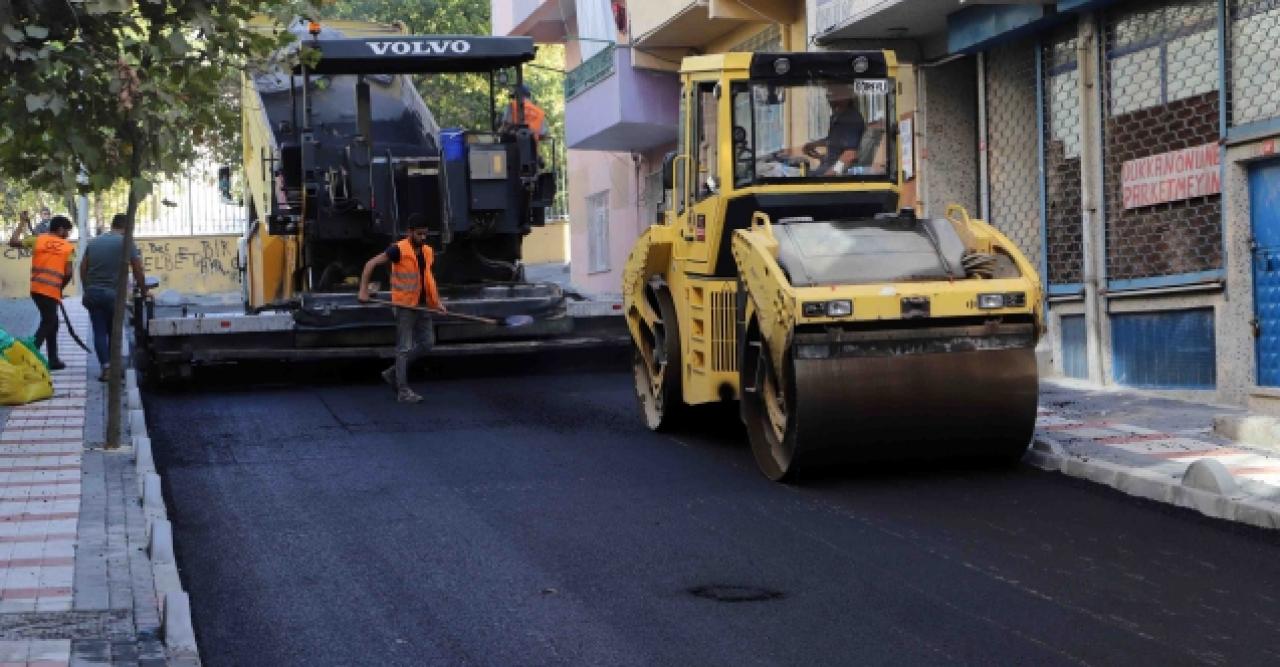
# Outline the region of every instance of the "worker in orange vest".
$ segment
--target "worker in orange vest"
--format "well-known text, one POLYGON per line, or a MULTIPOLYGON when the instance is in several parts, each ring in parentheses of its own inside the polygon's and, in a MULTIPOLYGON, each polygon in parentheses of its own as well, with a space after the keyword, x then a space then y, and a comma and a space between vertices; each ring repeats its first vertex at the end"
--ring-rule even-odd
POLYGON ((373 271, 378 267, 389 264, 391 293, 397 324, 396 359, 394 365, 382 372, 382 379, 396 391, 398 401, 404 403, 420 403, 424 398, 412 390, 407 381, 408 366, 426 354, 435 342, 431 312, 445 313, 432 272, 434 257, 433 249, 426 243, 428 230, 423 215, 416 213, 408 217, 409 235, 368 261, 364 267, 359 287, 358 299, 362 302, 370 301, 369 284, 373 271))
POLYGON ((72 227, 71 221, 64 216, 56 216, 51 219, 48 232, 39 235, 34 242, 31 266, 30 294, 39 312, 40 318, 34 341, 37 349, 44 343, 50 370, 59 370, 66 367, 59 357, 57 349, 58 319, 57 313, 63 290, 72 280, 72 258, 75 246, 68 240, 72 227))
POLYGON ((501 123, 501 132, 512 132, 518 124, 517 105, 521 105, 523 109, 523 124, 528 127, 535 138, 540 140, 546 138, 547 134, 546 112, 533 102, 532 94, 529 88, 523 84, 516 87, 512 95, 511 102, 504 111, 501 123))

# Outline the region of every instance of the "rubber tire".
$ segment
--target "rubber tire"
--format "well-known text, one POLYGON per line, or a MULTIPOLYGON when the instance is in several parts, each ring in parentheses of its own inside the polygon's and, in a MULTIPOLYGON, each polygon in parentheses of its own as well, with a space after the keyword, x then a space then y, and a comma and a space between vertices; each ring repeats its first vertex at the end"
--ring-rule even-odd
POLYGON ((678 426, 687 410, 683 400, 680 373, 683 362, 681 355, 679 325, 674 306, 667 291, 657 291, 656 296, 663 325, 663 339, 662 343, 666 367, 663 373, 663 380, 656 394, 649 389, 652 385, 648 368, 643 359, 638 345, 633 340, 633 355, 632 364, 637 398, 647 427, 654 432, 670 431, 678 426))
MULTIPOLYGON (((791 483, 796 481, 802 469, 802 457, 797 448, 795 412, 796 387, 794 380, 794 368, 788 363, 781 375, 774 373, 775 382, 781 382, 784 387, 785 409, 789 417, 782 440, 777 439, 763 396, 765 374, 773 369, 767 345, 757 333, 747 343, 758 342, 758 346, 747 345, 740 369, 740 382, 743 420, 746 427, 753 456, 760 471, 769 479, 776 482, 791 483), (756 391, 746 391, 746 387, 754 387, 756 391)), ((790 362, 790 354, 783 357, 790 362)))

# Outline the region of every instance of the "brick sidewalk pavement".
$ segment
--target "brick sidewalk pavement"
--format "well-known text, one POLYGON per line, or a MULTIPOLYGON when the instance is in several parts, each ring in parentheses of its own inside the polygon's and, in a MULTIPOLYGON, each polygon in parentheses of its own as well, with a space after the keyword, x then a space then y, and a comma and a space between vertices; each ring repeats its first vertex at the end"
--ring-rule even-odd
MULTIPOLYGON (((59 345, 67 369, 54 373, 54 398, 9 410, 0 433, 0 665, 164 665, 164 649, 158 638, 160 621, 150 566, 145 556, 146 523, 137 501, 137 484, 129 450, 108 452, 89 447, 85 425, 103 412, 103 392, 96 386, 97 364, 72 339, 64 326, 60 328, 59 345)), ((75 299, 67 300, 67 311, 81 337, 89 330, 88 315, 75 299)))
POLYGON ((1242 413, 1241 409, 1166 399, 1123 389, 1090 387, 1068 382, 1043 382, 1035 445, 1030 460, 1039 461, 1038 452, 1049 456, 1049 467, 1110 484, 1137 495, 1194 508, 1211 515, 1272 527, 1280 518, 1280 452, 1235 443, 1212 432, 1215 415, 1242 413), (1193 463, 1215 461, 1229 475, 1227 487, 1208 503, 1209 511, 1181 490, 1193 463), (1247 503, 1245 514, 1226 506, 1247 503))

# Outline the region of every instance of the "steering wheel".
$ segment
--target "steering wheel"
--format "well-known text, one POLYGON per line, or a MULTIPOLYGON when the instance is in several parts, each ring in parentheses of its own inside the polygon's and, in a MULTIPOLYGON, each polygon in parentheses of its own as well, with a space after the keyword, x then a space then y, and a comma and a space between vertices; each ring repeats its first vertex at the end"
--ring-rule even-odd
POLYGON ((819 142, 809 142, 803 148, 804 154, 811 158, 821 160, 826 159, 827 146, 819 142))

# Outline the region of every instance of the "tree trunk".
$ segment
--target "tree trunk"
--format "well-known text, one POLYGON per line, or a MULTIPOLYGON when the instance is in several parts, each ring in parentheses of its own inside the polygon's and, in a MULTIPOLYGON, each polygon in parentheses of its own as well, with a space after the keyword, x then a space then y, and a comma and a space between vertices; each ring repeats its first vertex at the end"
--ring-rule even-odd
POLYGON ((106 440, 106 448, 113 449, 121 446, 123 439, 124 384, 123 353, 125 308, 129 297, 128 278, 136 215, 139 202, 143 195, 139 190, 138 184, 142 176, 143 155, 146 148, 143 144, 142 133, 130 127, 125 134, 132 146, 129 193, 126 215, 127 219, 124 234, 123 251, 117 277, 110 343, 106 440))

